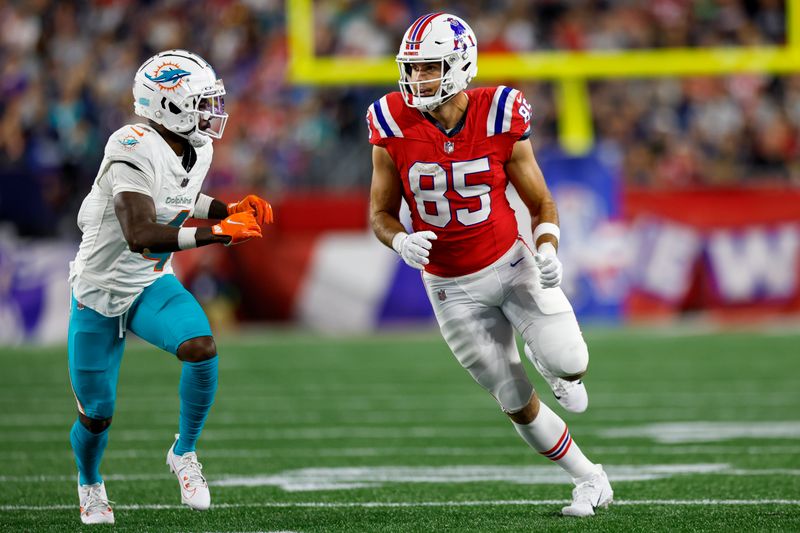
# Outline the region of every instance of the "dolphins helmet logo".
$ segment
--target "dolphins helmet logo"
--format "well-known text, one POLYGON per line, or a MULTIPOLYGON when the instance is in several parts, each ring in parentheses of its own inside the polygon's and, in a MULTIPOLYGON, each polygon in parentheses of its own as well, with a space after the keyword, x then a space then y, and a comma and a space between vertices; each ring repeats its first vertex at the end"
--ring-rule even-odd
POLYGON ((467 31, 463 24, 458 20, 454 18, 448 18, 447 21, 449 22, 450 26, 454 33, 454 50, 459 50, 457 49, 465 50, 470 46, 476 46, 471 35, 468 35, 467 31))
POLYGON ((153 75, 145 73, 146 78, 158 85, 160 89, 167 91, 173 91, 181 86, 185 77, 190 75, 191 73, 180 68, 176 63, 166 62, 158 66, 155 70, 153 75))

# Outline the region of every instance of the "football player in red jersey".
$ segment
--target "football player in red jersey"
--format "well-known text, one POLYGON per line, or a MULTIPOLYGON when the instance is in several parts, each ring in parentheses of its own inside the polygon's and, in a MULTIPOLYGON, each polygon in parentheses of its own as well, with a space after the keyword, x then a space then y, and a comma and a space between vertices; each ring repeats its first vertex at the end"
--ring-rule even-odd
POLYGON ((597 507, 607 507, 614 495, 602 465, 591 463, 573 441, 564 421, 539 399, 525 371, 514 340, 515 328, 526 342, 525 352, 549 384, 564 409, 582 413, 589 401, 581 379, 588 365, 588 351, 570 304, 559 286, 563 269, 556 255, 559 234, 557 209, 533 154, 530 137, 531 107, 521 92, 508 87, 466 89, 477 72, 477 39, 468 25, 461 18, 445 13, 433 13, 418 18, 406 31, 396 59, 400 70, 400 91, 388 94, 370 105, 367 115, 373 163, 371 194, 371 223, 378 240, 393 248, 409 266, 419 269, 443 336, 460 364, 495 398, 527 444, 564 468, 575 482, 572 503, 561 510, 565 516, 591 516, 597 507), (532 214, 534 250, 519 236, 515 215, 505 194, 510 181, 532 214), (408 234, 398 218, 402 198, 410 207, 413 232, 408 234))

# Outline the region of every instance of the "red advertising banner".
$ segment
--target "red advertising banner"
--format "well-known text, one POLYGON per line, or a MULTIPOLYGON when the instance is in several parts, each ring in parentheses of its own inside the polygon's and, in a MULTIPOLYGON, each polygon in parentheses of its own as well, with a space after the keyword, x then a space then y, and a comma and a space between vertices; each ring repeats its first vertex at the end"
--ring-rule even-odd
POLYGON ((697 311, 708 311, 726 318, 747 318, 757 314, 800 313, 800 189, 754 189, 683 191, 656 191, 630 190, 625 193, 623 202, 625 219, 629 222, 637 253, 630 269, 631 283, 627 303, 628 317, 647 318, 697 311))

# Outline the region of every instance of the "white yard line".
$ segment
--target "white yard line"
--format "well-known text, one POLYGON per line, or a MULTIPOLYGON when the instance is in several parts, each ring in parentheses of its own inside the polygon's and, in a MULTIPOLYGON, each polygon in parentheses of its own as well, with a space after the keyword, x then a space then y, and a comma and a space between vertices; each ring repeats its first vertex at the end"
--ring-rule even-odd
MULTIPOLYGON (((454 440, 473 439, 511 439, 514 432, 508 427, 488 427, 478 432, 461 426, 412 426, 402 427, 380 426, 353 426, 340 425, 336 426, 236 428, 232 426, 207 429, 203 435, 204 442, 239 441, 268 441, 339 439, 377 440, 392 439, 400 441, 439 439, 446 442, 454 440)), ((645 438, 660 444, 693 444, 743 439, 763 441, 788 440, 795 443, 800 436, 800 419, 777 421, 673 421, 621 426, 592 424, 582 426, 582 434, 599 436, 608 439, 645 438)), ((4 432, 0 436, 0 443, 63 442, 65 437, 65 428, 4 432)), ((169 432, 159 429, 122 429, 113 433, 114 442, 162 442, 169 438, 169 432)))
MULTIPOLYGON (((370 457, 417 456, 454 457, 468 456, 472 457, 527 456, 533 452, 523 444, 513 446, 457 447, 388 447, 306 448, 232 448, 200 449, 198 453, 202 459, 215 458, 259 459, 264 458, 370 457)), ((679 456, 712 455, 800 455, 800 446, 788 444, 784 446, 697 446, 591 446, 591 453, 598 455, 646 456, 659 455, 679 456)), ((0 461, 17 461, 47 458, 73 458, 73 452, 67 448, 61 451, 36 450, 0 452, 0 461)), ((128 449, 108 449, 103 457, 119 459, 134 459, 159 457, 163 454, 161 449, 126 448, 128 449)))
MULTIPOLYGON (((17 482, 28 483, 40 483, 63 482, 69 481, 74 483, 77 479, 77 473, 70 475, 40 475, 18 476, 0 476, 0 482, 9 483, 17 482)), ((109 475, 103 475, 103 481, 122 481, 126 482, 133 481, 146 481, 166 479, 173 479, 176 477, 171 474, 113 474, 109 475)))
MULTIPOLYGON (((264 508, 404 508, 427 507, 471 507, 494 506, 544 506, 569 504, 570 500, 487 500, 483 501, 433 501, 411 502, 257 502, 253 503, 217 504, 212 505, 212 509, 264 508)), ((689 499, 678 500, 670 499, 653 499, 649 500, 615 500, 612 505, 631 506, 708 506, 727 505, 734 506, 757 505, 778 505, 795 506, 800 505, 800 500, 780 499, 751 499, 747 500, 689 499)), ((78 505, 1 505, 0 511, 37 511, 74 510, 78 505)), ((185 509, 185 506, 159 504, 125 505, 119 504, 114 506, 115 510, 133 511, 138 510, 174 510, 185 509)))
MULTIPOLYGON (((251 474, 219 473, 209 479, 209 484, 218 487, 240 487, 277 486, 289 491, 348 489, 369 486, 378 486, 390 483, 457 483, 501 481, 518 484, 559 484, 568 480, 562 471, 554 465, 526 466, 511 465, 452 465, 448 466, 367 466, 323 467, 292 469, 266 474, 251 474)), ((619 481, 643 481, 683 475, 760 476, 800 476, 800 469, 748 469, 734 468, 725 463, 693 463, 685 464, 627 465, 605 465, 610 478, 619 481)), ((75 482, 75 474, 63 475, 0 475, 1 483, 29 483, 75 482)), ((103 476, 106 481, 134 482, 173 479, 172 474, 114 474, 103 476)))
MULTIPOLYGON (((284 440, 351 439, 377 440, 384 439, 396 439, 402 441, 436 438, 445 439, 484 438, 511 438, 514 432, 510 427, 502 429, 486 428, 477 434, 473 429, 464 427, 450 428, 440 426, 376 427, 363 426, 295 427, 282 428, 215 428, 204 431, 203 440, 207 442, 211 441, 284 440)), ((63 442, 69 431, 63 429, 17 431, 1 435, 0 442, 63 442)), ((112 433, 115 442, 130 442, 165 441, 170 442, 172 438, 168 431, 150 429, 122 429, 112 433)))
MULTIPOLYGON (((285 406, 278 410, 249 409, 246 414, 233 411, 212 412, 212 424, 217 428, 262 425, 295 427, 299 425, 317 425, 330 419, 330 414, 334 414, 337 426, 362 426, 366 423, 376 426, 394 427, 399 423, 418 423, 428 418, 427 412, 433 413, 437 408, 420 408, 373 405, 368 407, 338 406, 334 403, 329 407, 299 413, 287 412, 285 406)), ((628 423, 669 422, 679 420, 706 418, 712 411, 717 420, 724 419, 741 422, 742 408, 733 406, 732 401, 722 398, 693 399, 687 401, 661 405, 651 399, 649 405, 633 400, 625 405, 608 402, 597 401, 592 398, 592 419, 583 421, 584 425, 599 426, 622 422, 628 423)), ((55 414, 43 412, 27 414, 0 414, 0 428, 28 431, 68 428, 75 419, 69 414, 55 414)), ((498 409, 486 406, 465 411, 456 410, 447 414, 444 426, 467 423, 483 424, 502 419, 503 415, 498 409)), ((782 416, 790 417, 796 414, 792 396, 786 395, 772 399, 766 398, 756 401, 746 401, 748 407, 754 414, 761 408, 770 408, 774 415, 779 408, 782 416)), ((172 426, 176 423, 177 405, 174 411, 148 416, 147 422, 150 427, 172 426)), ((137 414, 154 410, 137 405, 122 407, 121 418, 133 418, 137 414)))

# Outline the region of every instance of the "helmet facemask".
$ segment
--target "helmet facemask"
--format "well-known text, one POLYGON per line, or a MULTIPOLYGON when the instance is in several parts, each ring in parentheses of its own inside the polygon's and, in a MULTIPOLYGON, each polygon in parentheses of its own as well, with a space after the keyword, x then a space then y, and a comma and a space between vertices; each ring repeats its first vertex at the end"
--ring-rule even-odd
POLYGON ((224 112, 224 99, 225 91, 222 80, 217 80, 214 90, 204 92, 193 98, 193 108, 191 112, 195 115, 196 119, 195 123, 196 125, 195 130, 198 134, 207 136, 216 139, 221 138, 228 118, 228 114, 224 112), (202 128, 200 126, 204 121, 209 123, 208 127, 202 128))
POLYGON ((399 57, 396 61, 400 71, 400 77, 399 84, 405 103, 410 106, 428 112, 433 110, 445 103, 459 91, 454 80, 454 73, 450 66, 458 58, 458 52, 444 57, 431 59, 421 58, 408 59, 399 57), (438 63, 440 68, 440 76, 436 78, 412 81, 412 75, 413 65, 422 63, 438 63), (434 94, 430 96, 420 96, 424 87, 438 82, 439 86, 434 94))
POLYGON ((170 101, 164 102, 165 111, 159 117, 156 113, 155 120, 169 130, 188 140, 193 146, 198 147, 205 145, 210 138, 217 139, 221 138, 229 115, 224 112, 224 98, 225 90, 222 80, 217 80, 213 89, 187 95, 179 105, 170 101), (209 124, 205 127, 200 127, 205 125, 204 121, 209 124))

